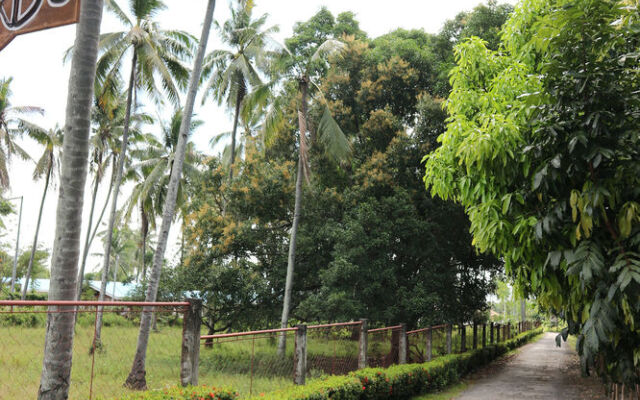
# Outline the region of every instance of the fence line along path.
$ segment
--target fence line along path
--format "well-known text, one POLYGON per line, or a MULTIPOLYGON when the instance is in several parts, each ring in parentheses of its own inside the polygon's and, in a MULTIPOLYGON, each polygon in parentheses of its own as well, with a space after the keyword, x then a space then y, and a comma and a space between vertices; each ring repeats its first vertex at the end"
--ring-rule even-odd
POLYGON ((317 325, 303 325, 282 329, 274 329, 201 336, 199 371, 214 380, 205 382, 201 376, 200 383, 212 384, 225 383, 244 395, 263 393, 293 385, 304 385, 307 379, 331 375, 341 375, 367 367, 387 367, 394 364, 420 363, 448 354, 467 351, 507 340, 519 333, 539 326, 532 322, 523 322, 516 324, 463 324, 456 326, 446 324, 408 331, 405 324, 370 329, 367 319, 357 321, 317 325), (277 338, 283 334, 287 335, 289 344, 284 355, 277 355, 277 338))
POLYGON ((303 385, 310 379, 333 375, 341 375, 367 367, 387 367, 394 364, 423 362, 447 354, 460 352, 506 340, 515 334, 533 328, 533 323, 437 325, 408 331, 405 324, 385 327, 370 327, 368 320, 312 325, 299 325, 288 328, 201 336, 202 318, 202 302, 197 299, 183 302, 166 303, 73 301, 0 301, 0 398, 33 398, 38 390, 42 364, 47 314, 64 313, 77 313, 73 353, 70 399, 95 400, 116 398, 131 392, 123 386, 135 354, 141 314, 146 311, 154 313, 158 329, 151 334, 147 354, 147 383, 150 390, 162 389, 168 386, 206 384, 231 386, 243 395, 263 393, 293 385, 303 385), (284 354, 277 354, 278 335, 286 335, 288 345, 284 354), (96 320, 102 312, 103 321, 100 347, 96 340, 96 320))

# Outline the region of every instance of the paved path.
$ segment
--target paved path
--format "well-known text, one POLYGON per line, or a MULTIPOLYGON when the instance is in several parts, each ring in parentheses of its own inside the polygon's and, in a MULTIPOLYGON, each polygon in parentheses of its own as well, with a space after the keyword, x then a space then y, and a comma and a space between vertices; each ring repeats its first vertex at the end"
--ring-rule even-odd
POLYGON ((469 388, 459 396, 457 400, 500 400, 504 399, 529 400, 537 399, 552 400, 569 400, 602 399, 602 390, 595 378, 584 379, 580 376, 579 361, 576 354, 567 343, 563 343, 562 349, 555 346, 555 333, 547 333, 539 340, 523 347, 516 355, 497 362, 472 377, 469 388))

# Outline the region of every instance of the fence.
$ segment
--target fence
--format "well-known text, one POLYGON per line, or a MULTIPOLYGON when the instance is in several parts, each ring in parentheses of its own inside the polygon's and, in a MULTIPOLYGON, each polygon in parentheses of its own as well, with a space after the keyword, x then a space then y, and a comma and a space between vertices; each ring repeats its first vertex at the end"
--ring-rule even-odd
POLYGON ((0 301, 0 399, 34 398, 38 391, 42 366, 47 317, 76 318, 73 346, 73 358, 69 399, 111 399, 129 391, 123 387, 132 364, 138 337, 140 316, 143 310, 153 312, 159 329, 151 334, 147 352, 146 372, 147 384, 150 389, 158 389, 179 383, 181 375, 181 358, 185 356, 181 349, 185 347, 182 324, 190 319, 184 317, 190 308, 190 302, 168 303, 36 301, 0 301), (97 337, 96 324, 100 308, 102 312, 102 333, 97 337))
POLYGON ((394 364, 416 363, 428 361, 440 356, 474 349, 507 340, 516 335, 534 328, 537 324, 529 322, 514 324, 463 324, 456 327, 452 325, 441 325, 408 331, 405 324, 387 327, 368 329, 368 320, 362 320, 353 322, 317 325, 301 325, 289 328, 201 336, 200 373, 215 382, 231 385, 243 395, 250 395, 267 392, 296 384, 304 384, 306 379, 330 375, 342 375, 366 367, 387 367, 394 364), (284 352, 278 355, 278 342, 283 334, 288 344, 284 352))
POLYGON ((143 312, 153 312, 159 328, 150 335, 145 369, 148 389, 160 389, 170 386, 202 383, 232 386, 243 394, 263 393, 296 384, 304 384, 307 379, 331 375, 342 375, 366 367, 387 367, 393 364, 423 362, 444 355, 504 341, 516 334, 534 328, 534 323, 504 324, 442 325, 407 331, 406 324, 370 329, 367 320, 319 325, 300 325, 291 328, 200 336, 203 304, 198 299, 186 302, 166 303, 38 301, 0 301, 0 398, 33 398, 38 390, 41 371, 47 318, 76 318, 69 399, 113 399, 129 391, 123 387, 136 350, 140 317, 143 312), (101 331, 95 329, 101 311, 103 324, 101 331), (279 353, 278 344, 282 337, 287 346, 279 353))

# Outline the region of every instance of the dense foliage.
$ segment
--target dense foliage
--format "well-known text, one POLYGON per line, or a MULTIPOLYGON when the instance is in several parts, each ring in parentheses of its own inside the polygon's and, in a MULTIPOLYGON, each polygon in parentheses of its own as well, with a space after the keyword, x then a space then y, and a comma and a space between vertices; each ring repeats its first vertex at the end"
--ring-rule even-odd
MULTIPOLYGON (((405 322, 413 326, 445 321, 470 321, 478 310, 486 310, 486 296, 493 288, 493 278, 501 264, 496 258, 477 254, 471 245, 468 220, 460 207, 429 197, 422 188, 421 157, 436 147, 436 137, 444 131, 445 122, 441 96, 448 86, 447 75, 453 55, 442 43, 458 40, 468 35, 498 31, 511 8, 490 3, 467 15, 474 25, 466 26, 462 17, 456 20, 461 32, 432 35, 420 30, 398 30, 370 40, 350 12, 336 17, 324 8, 306 22, 295 24, 293 36, 286 40, 292 62, 309 59, 311 50, 334 38, 346 44, 341 54, 330 58, 331 68, 322 63, 314 65, 312 79, 320 84, 309 92, 309 179, 304 188, 302 218, 297 241, 292 317, 302 321, 348 320, 366 317, 379 324, 405 322), (350 143, 351 159, 339 161, 328 155, 321 138, 315 144, 315 133, 322 129, 327 106, 350 143)), ((225 165, 213 158, 207 162, 199 184, 194 185, 186 223, 186 259, 180 276, 185 288, 200 290, 206 298, 211 332, 229 329, 262 328, 274 326, 283 297, 287 260, 286 247, 293 218, 294 193, 298 148, 298 78, 293 74, 283 81, 281 90, 272 94, 273 103, 282 104, 283 118, 275 133, 265 139, 260 133, 265 127, 253 127, 250 120, 244 120, 245 157, 237 161, 233 180, 225 180, 225 165)))
POLYGON ((640 162, 640 98, 638 94, 640 30, 636 2, 604 0, 524 0, 504 27, 500 52, 489 49, 486 43, 476 37, 456 47, 457 66, 452 73, 453 89, 446 106, 450 115, 446 132, 439 139, 443 146, 427 157, 426 184, 434 195, 461 203, 470 217, 475 246, 505 259, 507 270, 524 292, 534 293, 543 306, 559 313, 569 322, 564 334, 579 334, 578 346, 585 372, 592 368, 616 382, 638 383, 637 369, 640 364, 640 336, 636 327, 640 317, 640 162))

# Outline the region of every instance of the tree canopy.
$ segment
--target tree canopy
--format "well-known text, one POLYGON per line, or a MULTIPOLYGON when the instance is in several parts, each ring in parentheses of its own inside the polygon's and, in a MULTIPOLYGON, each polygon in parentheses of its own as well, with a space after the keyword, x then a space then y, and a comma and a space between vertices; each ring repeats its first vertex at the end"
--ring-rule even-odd
MULTIPOLYGON (((308 21, 295 24, 293 36, 285 41, 293 59, 318 85, 310 90, 308 128, 312 137, 321 127, 322 115, 329 109, 351 146, 351 158, 337 162, 320 146, 310 148, 308 159, 312 172, 303 192, 302 221, 298 232, 292 318, 301 321, 347 320, 368 317, 375 325, 405 322, 414 327, 443 321, 456 322, 473 320, 477 311, 487 310, 486 296, 494 287, 493 277, 500 273, 501 262, 492 256, 478 255, 472 246, 468 220, 460 206, 429 197, 422 184, 421 161, 424 154, 436 148, 436 137, 444 131, 446 114, 442 111, 442 90, 448 86, 444 64, 433 65, 438 56, 438 35, 400 29, 372 40, 361 30, 353 14, 345 13, 335 17, 324 8, 308 21), (339 55, 329 57, 329 64, 309 64, 313 51, 327 40, 340 40, 345 46, 339 55)), ((278 129, 265 141, 259 130, 248 132, 245 158, 237 163, 237 176, 226 182, 222 164, 215 158, 207 160, 200 182, 195 182, 186 222, 186 260, 179 278, 185 287, 201 289, 208 301, 210 322, 216 330, 267 327, 276 319, 284 294, 287 259, 285 250, 293 218, 295 177, 298 149, 298 75, 293 72, 282 79, 281 90, 273 94, 283 113, 278 129)), ((493 28, 498 31, 504 19, 493 28)))
POLYGON ((464 205, 477 249, 504 258, 507 272, 516 280, 522 293, 534 293, 541 304, 569 321, 563 336, 578 334, 578 347, 585 373, 592 369, 617 383, 638 384, 636 370, 640 362, 640 338, 637 327, 640 315, 640 218, 638 201, 640 197, 639 124, 640 113, 638 47, 640 39, 637 11, 631 2, 607 0, 524 0, 503 28, 499 50, 492 50, 487 42, 474 37, 455 47, 456 65, 451 74, 452 92, 446 104, 449 115, 446 132, 438 139, 442 147, 425 157, 427 164, 425 181, 432 194, 464 205))

